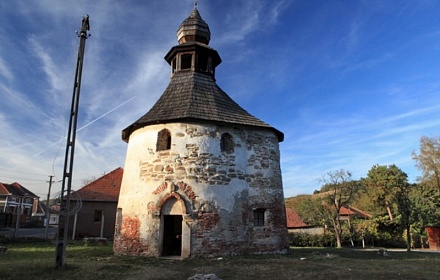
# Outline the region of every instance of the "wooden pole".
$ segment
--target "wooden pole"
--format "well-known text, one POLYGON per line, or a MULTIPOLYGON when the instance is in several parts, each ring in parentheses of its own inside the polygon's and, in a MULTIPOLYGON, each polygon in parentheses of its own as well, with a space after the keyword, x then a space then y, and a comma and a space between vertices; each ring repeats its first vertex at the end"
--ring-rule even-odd
POLYGON ((49 185, 47 197, 46 204, 46 218, 45 239, 49 238, 48 237, 48 231, 50 215, 50 197, 52 182, 53 175, 50 175, 49 185))

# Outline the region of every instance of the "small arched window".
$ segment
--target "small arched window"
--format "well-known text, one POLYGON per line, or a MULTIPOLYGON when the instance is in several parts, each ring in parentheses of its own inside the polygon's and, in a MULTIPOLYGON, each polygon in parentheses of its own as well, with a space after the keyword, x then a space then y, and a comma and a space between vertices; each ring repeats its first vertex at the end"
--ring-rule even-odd
POLYGON ((165 129, 162 130, 158 132, 158 133, 156 149, 158 151, 165 150, 169 150, 171 147, 171 134, 169 130, 165 129))
POLYGON ((223 133, 221 137, 220 146, 221 152, 232 153, 234 150, 234 144, 233 139, 231 135, 227 133, 223 133))

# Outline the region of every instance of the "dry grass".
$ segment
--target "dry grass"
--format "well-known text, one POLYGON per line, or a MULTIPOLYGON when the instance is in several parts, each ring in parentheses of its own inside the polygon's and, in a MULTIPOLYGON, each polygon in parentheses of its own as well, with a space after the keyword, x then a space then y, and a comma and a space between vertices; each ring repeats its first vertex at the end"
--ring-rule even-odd
POLYGON ((231 279, 251 280, 266 279, 370 279, 437 279, 440 274, 440 254, 429 252, 388 252, 388 256, 377 255, 377 250, 372 251, 348 249, 316 248, 292 248, 290 254, 281 256, 277 255, 206 258, 183 260, 162 259, 139 257, 113 256, 111 246, 85 246, 81 244, 69 244, 67 251, 67 264, 65 268, 55 269, 54 262, 55 250, 53 244, 42 242, 4 242, 0 245, 8 248, 7 254, 0 254, 0 279, 139 279, 185 279, 196 274, 206 274, 213 273, 224 280, 231 279))

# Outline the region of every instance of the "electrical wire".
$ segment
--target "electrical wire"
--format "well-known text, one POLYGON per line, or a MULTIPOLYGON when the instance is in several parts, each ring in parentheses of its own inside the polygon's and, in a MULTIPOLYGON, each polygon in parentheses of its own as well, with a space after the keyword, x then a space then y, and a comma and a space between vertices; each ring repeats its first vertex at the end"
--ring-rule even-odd
POLYGON ((29 175, 45 176, 48 176, 45 174, 33 173, 20 171, 11 169, 1 168, 0 166, 0 170, 8 171, 9 172, 13 172, 29 175))

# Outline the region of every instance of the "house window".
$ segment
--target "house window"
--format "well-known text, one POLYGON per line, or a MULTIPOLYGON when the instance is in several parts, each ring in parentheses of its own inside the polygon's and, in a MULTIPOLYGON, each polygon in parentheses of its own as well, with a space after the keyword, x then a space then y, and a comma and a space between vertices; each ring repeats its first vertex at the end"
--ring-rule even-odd
POLYGON ((265 209, 257 209, 253 211, 254 217, 254 226, 264 226, 265 224, 265 209))
POLYGON ((227 133, 224 133, 221 137, 220 146, 221 152, 232 153, 234 150, 234 144, 233 139, 231 135, 227 133))
POLYGON ((156 151, 167 150, 169 150, 171 147, 171 134, 169 130, 165 129, 164 129, 160 131, 159 130, 157 140, 156 151))
POLYGON ((181 57, 181 67, 182 71, 184 69, 191 69, 192 59, 192 54, 182 54, 181 57))
POLYGON ((102 210, 99 210, 95 209, 94 212, 94 222, 101 222, 102 220, 102 210))

